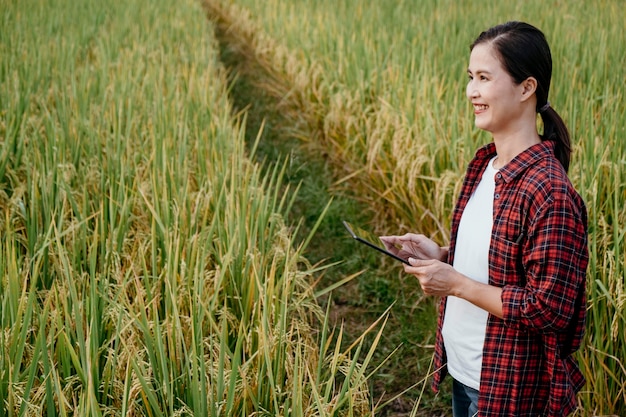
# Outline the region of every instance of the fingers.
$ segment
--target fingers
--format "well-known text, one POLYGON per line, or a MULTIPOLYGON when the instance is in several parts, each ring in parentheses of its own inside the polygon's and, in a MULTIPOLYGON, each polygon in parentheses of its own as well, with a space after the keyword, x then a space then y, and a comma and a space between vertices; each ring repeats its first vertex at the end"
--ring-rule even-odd
POLYGON ((413 275, 419 282, 422 290, 426 295, 431 295, 428 283, 428 277, 426 269, 423 265, 426 262, 413 258, 408 259, 410 265, 404 265, 404 269, 406 273, 413 275))
POLYGON ((407 233, 403 235, 398 237, 400 241, 418 243, 424 239, 425 237, 423 234, 407 233))
POLYGON ((431 259, 420 259, 412 257, 409 257, 408 260, 410 264, 411 265, 406 267, 408 268, 412 268, 416 269, 419 268, 423 268, 431 265, 436 262, 435 260, 431 259))
POLYGON ((379 238, 387 250, 392 252, 395 253, 398 251, 396 246, 397 242, 396 236, 380 236, 379 238))
POLYGON ((385 243, 388 244, 395 244, 399 243, 400 236, 379 236, 379 239, 385 243))
POLYGON ((449 279, 444 272, 445 266, 438 261, 430 259, 428 260, 424 260, 413 258, 408 259, 410 265, 404 265, 405 272, 411 274, 417 278, 425 295, 446 295, 450 294, 450 284, 449 279))
POLYGON ((424 268, 432 263, 428 260, 424 260, 418 259, 414 257, 408 257, 408 261, 410 265, 404 265, 405 272, 412 274, 419 278, 421 276, 426 272, 424 268))
POLYGON ((384 242, 391 244, 400 245, 408 243, 419 244, 429 240, 425 235, 419 234, 410 233, 406 233, 406 234, 398 236, 394 235, 390 236, 380 236, 379 238, 384 242))
POLYGON ((395 253, 398 252, 403 254, 402 258, 412 257, 418 259, 435 259, 442 260, 441 247, 433 241, 422 234, 407 233, 400 236, 380 236, 380 238, 387 250, 391 251, 395 253))

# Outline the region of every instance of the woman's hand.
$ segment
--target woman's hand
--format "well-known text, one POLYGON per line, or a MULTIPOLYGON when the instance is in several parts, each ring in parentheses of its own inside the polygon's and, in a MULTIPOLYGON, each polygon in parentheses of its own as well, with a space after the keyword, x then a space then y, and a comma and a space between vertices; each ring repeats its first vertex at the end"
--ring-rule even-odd
POLYGON ((459 295, 459 290, 465 279, 465 277, 457 272, 451 265, 434 259, 424 260, 419 260, 412 257, 409 260, 410 265, 404 265, 405 272, 414 275, 419 281, 421 287, 425 295, 440 296, 459 295))
POLYGON ((402 236, 381 236, 380 239, 389 251, 409 261, 410 265, 404 265, 405 271, 418 279, 421 287, 425 294, 435 296, 454 296, 465 299, 470 302, 498 317, 503 318, 502 289, 491 285, 480 283, 456 271, 447 261, 448 247, 441 247, 424 235, 408 233, 402 236))
POLYGON ((478 282, 456 271, 450 264, 435 260, 420 260, 413 258, 408 258, 410 265, 404 265, 405 272, 411 274, 417 278, 423 291, 426 295, 437 296, 455 296, 466 300, 500 318, 503 318, 502 288, 491 285, 478 282))
POLYGON ((401 236, 381 236, 380 239, 387 250, 404 259, 412 258, 424 260, 434 259, 438 260, 445 261, 448 253, 447 248, 442 248, 432 240, 421 234, 408 233, 401 236))

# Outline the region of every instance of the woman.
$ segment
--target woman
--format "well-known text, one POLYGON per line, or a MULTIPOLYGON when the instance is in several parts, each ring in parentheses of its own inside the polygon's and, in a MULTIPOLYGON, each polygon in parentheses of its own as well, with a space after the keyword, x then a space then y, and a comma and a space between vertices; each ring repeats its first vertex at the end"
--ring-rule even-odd
POLYGON ((572 354, 579 348, 584 329, 586 268, 588 261, 586 208, 567 177, 570 157, 569 133, 562 120, 548 102, 552 65, 550 50, 542 32, 527 23, 509 22, 484 31, 471 46, 466 93, 473 106, 476 126, 491 133, 493 142, 479 149, 468 167, 461 192, 452 216, 450 247, 441 247, 423 235, 381 236, 386 248, 411 262, 404 270, 417 277, 425 294, 442 296, 436 343, 435 356, 437 372, 433 384, 435 391, 447 372, 453 377, 453 416, 565 416, 576 408, 576 394, 585 383, 572 354), (537 131, 537 112, 543 120, 543 135, 537 131))

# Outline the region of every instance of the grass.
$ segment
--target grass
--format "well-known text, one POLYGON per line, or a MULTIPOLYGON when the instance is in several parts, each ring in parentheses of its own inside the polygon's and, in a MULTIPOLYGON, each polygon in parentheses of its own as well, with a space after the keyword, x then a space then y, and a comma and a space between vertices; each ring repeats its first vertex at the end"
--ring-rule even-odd
POLYGON ((3 24, 0 30, 0 134, 3 144, 0 156, 0 415, 168 416, 183 415, 323 415, 354 416, 371 414, 367 383, 369 364, 381 336, 386 316, 384 312, 345 347, 342 329, 332 325, 314 296, 312 282, 324 267, 312 265, 303 255, 320 223, 309 224, 310 232, 299 242, 294 237, 300 229, 286 220, 294 202, 294 190, 283 188, 286 165, 278 164, 265 171, 250 159, 255 147, 245 150, 244 121, 233 117, 228 96, 228 83, 217 57, 217 47, 199 3, 188 1, 90 1, 77 5, 69 0, 2 2, 3 24))
MULTIPOLYGON (((589 317, 586 339, 578 355, 589 383, 580 396, 582 415, 624 414, 625 394, 623 385, 625 352, 623 279, 624 243, 623 229, 625 184, 623 147, 617 143, 626 128, 622 88, 624 75, 619 46, 625 39, 620 27, 625 14, 617 1, 571 2, 566 8, 546 8, 543 2, 508 3, 492 2, 482 5, 479 19, 473 6, 460 2, 422 2, 418 8, 406 2, 382 3, 307 1, 257 3, 240 0, 227 2, 209 1, 217 15, 228 15, 230 36, 237 37, 236 46, 247 45, 246 52, 267 74, 258 84, 269 94, 279 98, 280 107, 299 133, 307 145, 327 155, 337 184, 343 185, 373 211, 372 229, 389 234, 390 225, 396 225, 397 231, 418 230, 446 244, 449 217, 465 165, 477 147, 490 139, 474 128, 463 93, 468 44, 485 27, 510 19, 528 20, 544 30, 552 47, 555 69, 550 100, 571 128, 575 150, 570 175, 587 204, 590 217, 589 317)), ((411 311, 400 313, 396 306, 393 311, 410 321, 411 311)), ((378 274, 389 283, 395 281, 383 272, 378 274)), ((370 299, 369 306, 387 303, 370 299)))

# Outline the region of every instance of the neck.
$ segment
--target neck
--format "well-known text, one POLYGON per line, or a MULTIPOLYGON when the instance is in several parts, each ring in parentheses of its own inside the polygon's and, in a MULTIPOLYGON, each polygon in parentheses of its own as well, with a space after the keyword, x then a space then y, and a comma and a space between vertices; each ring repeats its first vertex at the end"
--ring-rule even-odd
POLYGON ((518 155, 530 147, 541 142, 539 135, 537 135, 532 141, 528 140, 523 142, 501 142, 500 144, 494 138, 494 142, 496 147, 497 158, 494 162, 494 167, 498 169, 503 167, 506 165, 518 155))
POLYGON ((494 162, 494 167, 499 169, 507 164, 519 154, 532 146, 541 142, 541 139, 536 128, 536 124, 525 123, 518 126, 510 132, 506 133, 493 134, 493 140, 496 148, 497 158, 494 162))

